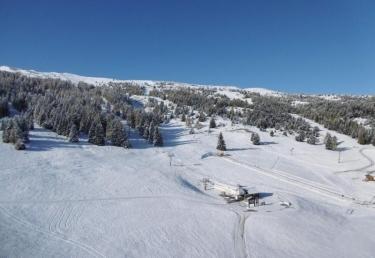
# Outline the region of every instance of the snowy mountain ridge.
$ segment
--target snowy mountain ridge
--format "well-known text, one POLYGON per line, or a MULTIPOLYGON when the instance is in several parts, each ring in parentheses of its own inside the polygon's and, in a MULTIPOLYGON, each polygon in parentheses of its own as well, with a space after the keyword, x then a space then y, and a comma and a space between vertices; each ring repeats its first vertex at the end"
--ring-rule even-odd
POLYGON ((210 89, 216 89, 220 93, 226 95, 233 95, 229 92, 237 92, 244 91, 256 93, 267 96, 283 96, 287 94, 280 92, 264 88, 259 87, 249 88, 240 88, 235 86, 207 85, 186 83, 180 82, 164 81, 142 80, 122 80, 100 77, 93 77, 83 76, 75 74, 69 73, 47 72, 43 72, 32 70, 28 70, 6 66, 0 66, 0 71, 15 73, 19 73, 26 76, 38 78, 45 78, 58 79, 62 80, 69 81, 75 84, 82 82, 96 86, 104 86, 110 83, 128 83, 137 84, 143 86, 147 88, 152 87, 156 87, 160 86, 172 88, 181 87, 188 87, 210 89))

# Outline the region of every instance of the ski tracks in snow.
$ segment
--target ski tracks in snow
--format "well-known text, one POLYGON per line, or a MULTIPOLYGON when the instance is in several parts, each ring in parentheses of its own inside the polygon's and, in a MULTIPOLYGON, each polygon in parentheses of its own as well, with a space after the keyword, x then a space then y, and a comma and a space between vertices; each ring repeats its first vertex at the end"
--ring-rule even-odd
MULTIPOLYGON (((59 240, 84 251, 94 257, 106 257, 105 255, 100 252, 96 249, 88 245, 87 245, 81 241, 72 239, 63 234, 58 232, 54 232, 52 227, 49 227, 49 230, 46 231, 39 227, 33 224, 14 215, 6 209, 4 207, 0 206, 0 212, 4 214, 7 217, 24 228, 43 234, 43 235, 51 237, 59 240)), ((63 216, 62 214, 59 220, 60 220, 60 223, 63 216)))
POLYGON ((242 212, 238 212, 234 210, 231 210, 237 215, 238 219, 238 222, 236 228, 235 227, 234 241, 235 257, 238 258, 245 258, 249 257, 247 250, 245 234, 245 229, 246 219, 247 219, 249 215, 242 212))
MULTIPOLYGON (((368 165, 355 169, 340 171, 333 172, 336 174, 340 174, 354 172, 367 172, 363 170, 365 170, 369 168, 374 166, 375 162, 372 158, 364 153, 365 150, 369 150, 369 148, 363 148, 359 150, 359 153, 369 162, 368 165)), ((369 173, 374 173, 375 171, 369 171, 369 173)))

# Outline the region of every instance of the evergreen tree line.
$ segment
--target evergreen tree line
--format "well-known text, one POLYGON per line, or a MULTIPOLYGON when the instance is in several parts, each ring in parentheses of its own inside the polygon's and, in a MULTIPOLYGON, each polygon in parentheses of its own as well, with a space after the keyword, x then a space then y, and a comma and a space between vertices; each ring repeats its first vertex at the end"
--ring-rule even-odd
MULTIPOLYGON (((164 120, 164 114, 167 110, 158 106, 155 112, 147 112, 134 110, 132 106, 129 97, 131 93, 139 93, 140 89, 133 85, 129 90, 124 85, 105 87, 95 87, 82 83, 75 85, 66 81, 48 79, 32 78, 12 73, 0 72, 0 94, 1 104, 0 113, 5 115, 9 115, 9 109, 4 103, 11 102, 14 107, 22 114, 27 114, 43 127, 53 131, 60 135, 68 137, 70 142, 78 142, 80 133, 88 134, 89 142, 98 145, 110 144, 127 148, 131 146, 125 128, 120 119, 121 118, 126 119, 129 126, 135 128, 136 120, 139 116, 146 117, 152 117, 153 124, 152 133, 152 143, 157 146, 162 146, 162 137, 159 129, 154 129, 164 120)), ((12 121, 12 129, 16 127, 12 121)), ((14 142, 13 137, 9 142, 14 142)))
POLYGON ((2 118, 8 116, 9 116, 9 107, 8 102, 6 98, 2 98, 4 99, 0 99, 0 118, 2 118))
POLYGON ((373 98, 364 99, 360 98, 353 99, 349 97, 347 101, 344 97, 343 101, 337 101, 319 100, 311 101, 309 104, 296 106, 296 111, 303 116, 323 125, 327 129, 336 131, 340 133, 345 134, 358 139, 358 143, 363 144, 368 144, 375 141, 374 118, 375 120, 375 99, 373 98), (359 125, 355 120, 355 118, 366 118, 370 121, 369 128, 359 125))

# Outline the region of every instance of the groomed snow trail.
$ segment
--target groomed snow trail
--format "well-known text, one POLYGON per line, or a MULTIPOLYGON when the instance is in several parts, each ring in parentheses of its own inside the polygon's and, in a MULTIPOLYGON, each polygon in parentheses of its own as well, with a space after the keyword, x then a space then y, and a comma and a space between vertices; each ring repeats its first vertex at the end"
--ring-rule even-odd
POLYGON ((263 169, 258 167, 254 167, 237 160, 231 157, 222 157, 227 161, 250 170, 258 172, 284 182, 298 186, 313 192, 334 198, 336 200, 344 201, 348 201, 352 202, 356 200, 354 197, 341 193, 320 185, 314 182, 285 173, 280 171, 263 169))
POLYGON ((94 257, 107 257, 99 251, 93 247, 86 244, 81 241, 76 240, 69 238, 63 234, 58 232, 49 231, 41 230, 43 229, 37 227, 31 223, 24 220, 18 217, 17 217, 5 209, 4 207, 0 206, 0 212, 13 221, 27 230, 31 230, 42 234, 50 237, 55 238, 61 241, 81 249, 89 254, 94 257))
POLYGON ((245 258, 249 257, 247 251, 245 235, 245 228, 246 220, 248 217, 248 215, 242 212, 240 212, 233 210, 233 212, 237 215, 238 219, 238 223, 235 230, 234 241, 235 257, 238 258, 245 258))

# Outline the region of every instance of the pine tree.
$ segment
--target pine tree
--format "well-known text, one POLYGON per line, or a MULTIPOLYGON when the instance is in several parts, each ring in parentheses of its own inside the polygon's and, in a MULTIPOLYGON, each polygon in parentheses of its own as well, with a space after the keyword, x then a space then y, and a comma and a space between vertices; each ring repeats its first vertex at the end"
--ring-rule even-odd
POLYGON ((328 132, 324 140, 325 144, 327 150, 335 150, 337 149, 338 141, 336 136, 332 137, 328 132))
POLYGON ((222 134, 221 131, 218 137, 218 141, 216 149, 220 151, 226 151, 226 145, 222 134))
POLYGON ((270 132, 270 136, 273 137, 274 137, 274 131, 272 129, 270 132))
POLYGON ((163 139, 158 127, 156 127, 154 131, 153 144, 154 146, 158 146, 159 147, 163 146, 163 139))
POLYGON ((181 117, 181 122, 185 122, 186 120, 186 116, 184 112, 181 117))
POLYGON ((11 123, 11 121, 10 121, 5 122, 7 123, 3 122, 4 124, 3 126, 5 127, 3 132, 2 139, 4 143, 11 143, 10 137, 10 133, 12 128, 11 123))
POLYGON ((211 129, 212 128, 216 128, 216 123, 214 118, 212 117, 210 121, 209 128, 211 129))
POLYGON ((371 142, 374 147, 375 145, 375 135, 374 135, 371 142))
POLYGON ((89 132, 89 137, 88 142, 93 144, 101 146, 105 145, 105 143, 104 130, 102 125, 100 119, 96 119, 92 124, 90 129, 89 132))
POLYGON ((330 133, 327 133, 324 139, 324 144, 328 145, 326 144, 328 143, 326 142, 331 141, 332 135, 331 137, 330 133))
POLYGON ((258 133, 252 133, 251 138, 252 143, 255 145, 260 145, 260 137, 258 133))
POLYGON ((315 126, 313 129, 313 134, 315 137, 319 137, 320 135, 319 131, 320 133, 320 130, 318 126, 315 126))
POLYGON ((318 141, 319 140, 315 137, 316 136, 312 134, 312 135, 309 136, 307 140, 307 143, 313 145, 315 145, 318 141))
POLYGON ((199 122, 203 122, 206 121, 206 117, 204 113, 201 111, 199 114, 199 119, 198 117, 199 121, 199 122))
POLYGON ((327 150, 332 150, 333 144, 332 140, 332 136, 328 133, 327 133, 324 140, 325 146, 327 150))
POLYGON ((155 127, 153 122, 151 122, 148 130, 149 131, 148 134, 148 141, 151 145, 152 144, 154 139, 154 135, 155 127))
POLYGON ((110 139, 112 145, 120 147, 128 148, 129 146, 128 138, 125 130, 124 129, 122 124, 121 121, 120 121, 116 119, 116 120, 113 121, 112 126, 112 133, 110 139))
POLYGON ((365 128, 361 127, 358 132, 358 143, 362 145, 363 145, 367 143, 366 140, 367 136, 366 138, 367 133, 365 128))
POLYGON ((305 132, 304 131, 300 131, 299 133, 295 138, 295 140, 299 142, 303 142, 305 140, 306 136, 305 132))
POLYGON ((77 126, 74 124, 73 124, 70 129, 69 136, 69 142, 75 143, 79 142, 79 132, 77 126))

